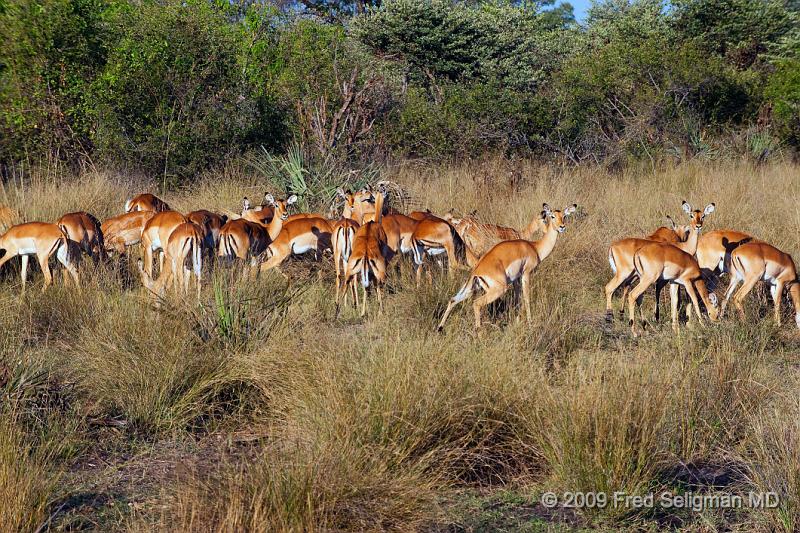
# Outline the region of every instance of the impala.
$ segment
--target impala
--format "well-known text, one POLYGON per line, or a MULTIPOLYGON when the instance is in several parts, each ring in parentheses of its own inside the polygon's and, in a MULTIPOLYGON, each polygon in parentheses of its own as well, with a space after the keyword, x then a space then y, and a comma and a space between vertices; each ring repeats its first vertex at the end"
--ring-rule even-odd
POLYGON ((731 272, 730 266, 731 254, 737 247, 754 240, 752 236, 746 233, 730 230, 714 230, 704 235, 700 238, 696 252, 696 256, 701 269, 717 275, 731 272))
POLYGON ((737 247, 730 255, 730 261, 732 277, 722 305, 723 314, 732 295, 734 303, 743 319, 745 314, 742 302, 759 280, 769 283, 771 295, 774 303, 774 313, 775 321, 780 325, 781 317, 781 300, 784 288, 788 291, 794 307, 796 325, 800 329, 800 285, 798 281, 796 267, 791 256, 768 244, 761 242, 748 242, 737 247), (741 288, 733 295, 735 289, 740 282, 744 282, 741 288))
POLYGON ((411 238, 412 250, 417 268, 416 273, 417 285, 419 283, 425 255, 435 256, 446 252, 448 260, 448 270, 451 275, 456 266, 465 262, 471 266, 478 260, 466 248, 464 242, 450 223, 438 217, 432 216, 418 222, 411 238))
POLYGON ((43 293, 52 282, 52 274, 49 265, 49 260, 54 254, 74 281, 76 287, 80 288, 77 268, 80 257, 79 251, 71 249, 68 238, 57 224, 38 222, 31 222, 13 226, 4 234, 0 238, 0 249, 5 253, 0 259, 0 268, 17 255, 21 256, 22 263, 21 268, 22 290, 24 294, 27 278, 27 271, 29 258, 32 254, 36 257, 44 276, 43 293))
POLYGON ((153 256, 154 252, 159 252, 159 268, 163 268, 164 262, 164 251, 169 236, 176 227, 188 221, 184 215, 175 211, 162 211, 156 213, 145 225, 142 233, 142 237, 141 241, 143 249, 144 269, 151 277, 153 273, 153 256))
POLYGON ((184 294, 188 294, 189 284, 192 271, 196 279, 197 298, 200 299, 201 287, 202 261, 202 251, 205 232, 199 225, 191 222, 185 222, 176 227, 169 236, 164 248, 165 266, 160 273, 158 279, 154 280, 142 265, 142 259, 137 262, 143 284, 147 290, 160 298, 165 296, 166 288, 171 282, 176 293, 182 288, 184 294))
POLYGON ((91 214, 84 212, 76 212, 63 215, 57 222, 58 225, 70 240, 78 244, 79 248, 96 262, 105 256, 105 247, 103 234, 100 221, 91 214))
POLYGON ((266 260, 260 267, 261 271, 265 271, 279 267, 282 262, 291 255, 299 255, 309 252, 314 252, 316 257, 320 257, 323 251, 331 248, 332 226, 326 218, 305 218, 286 223, 277 238, 270 243, 265 253, 266 260))
POLYGON ((460 219, 452 219, 452 223, 464 242, 468 250, 476 257, 480 257, 500 241, 521 239, 532 240, 536 233, 545 229, 546 223, 542 213, 536 215, 524 229, 520 231, 513 228, 478 222, 471 216, 467 216, 460 219))
POLYGON ((207 210, 197 210, 191 212, 186 215, 189 221, 199 226, 203 230, 204 234, 203 248, 207 251, 210 261, 214 257, 219 244, 220 236, 220 231, 227 221, 227 216, 218 214, 207 210))
POLYGON ((333 224, 332 228, 331 241, 336 279, 336 285, 335 300, 338 306, 340 294, 341 276, 349 260, 352 250, 356 232, 360 225, 355 221, 349 218, 342 218, 333 224))
POLYGON ((159 198, 149 193, 145 193, 136 196, 126 201, 125 206, 125 211, 126 213, 138 211, 152 211, 154 212, 169 211, 170 209, 169 205, 159 198))
POLYGON ((562 211, 552 210, 546 202, 543 206, 543 212, 546 219, 546 225, 543 237, 535 242, 522 239, 500 242, 484 255, 473 268, 468 279, 455 296, 450 300, 437 329, 441 331, 450 313, 455 306, 466 299, 472 297, 477 289, 483 290, 484 294, 473 301, 473 308, 476 331, 481 327, 481 309, 490 304, 503 295, 513 282, 520 280, 527 322, 531 322, 529 277, 536 269, 551 253, 554 248, 558 235, 566 230, 565 219, 576 211, 577 205, 573 204, 562 211))
POLYGON ((153 211, 137 211, 113 217, 102 222, 101 229, 105 245, 107 251, 114 251, 120 254, 124 254, 127 247, 137 244, 141 241, 142 233, 146 224, 155 214, 153 211))
MULTIPOLYGON (((635 309, 645 291, 655 283, 670 283, 671 310, 673 330, 678 331, 678 291, 681 285, 689 295, 699 322, 703 323, 697 296, 699 294, 708 311, 709 317, 714 322, 718 316, 716 296, 709 293, 702 277, 700 268, 693 255, 671 244, 656 242, 650 242, 637 250, 634 256, 635 271, 640 281, 630 292, 628 296, 629 319, 632 335, 637 336, 635 324, 635 309)), ((691 235, 696 235, 696 231, 691 235)))
MULTIPOLYGON (((288 207, 297 201, 297 197, 293 195, 284 200, 277 200, 269 193, 265 199, 270 202, 274 215, 268 224, 257 223, 244 218, 229 220, 221 230, 218 255, 230 259, 235 257, 245 260, 250 260, 251 266, 251 273, 255 276, 258 272, 258 261, 271 243, 281 232, 288 214, 288 207)), ((247 213, 250 209, 246 197, 243 202, 245 207, 243 213, 247 213)))
POLYGON ((386 276, 386 257, 387 251, 386 235, 381 224, 384 195, 380 190, 375 195, 375 204, 376 220, 367 222, 360 226, 355 235, 352 252, 345 268, 343 293, 346 292, 348 283, 353 286, 355 304, 358 305, 356 298, 355 278, 360 275, 361 283, 364 294, 361 316, 366 315, 367 305, 367 290, 370 284, 374 281, 380 313, 382 313, 382 289, 386 276))
MULTIPOLYGON (((689 235, 686 241, 678 243, 678 238, 684 233, 683 228, 676 226, 672 220, 672 229, 663 227, 657 230, 645 239, 629 238, 613 242, 609 249, 608 258, 613 274, 612 279, 605 285, 606 307, 606 313, 609 318, 613 317, 613 307, 612 298, 614 293, 620 286, 624 285, 622 298, 624 311, 624 303, 628 295, 628 291, 636 276, 636 272, 633 262, 634 255, 642 247, 653 242, 662 242, 671 244, 692 255, 697 251, 699 234, 706 216, 714 212, 716 204, 710 203, 702 211, 693 209, 688 202, 682 201, 682 209, 690 218, 689 235)), ((655 316, 657 321, 660 316, 659 302, 661 289, 664 284, 656 284, 655 316)))
POLYGON ((275 201, 273 195, 269 193, 265 193, 264 199, 260 207, 256 208, 252 207, 248 198, 244 196, 243 203, 243 208, 241 213, 241 217, 252 222, 264 225, 269 224, 274 218, 274 209, 272 205, 275 201))
POLYGON ((365 216, 374 216, 375 210, 374 203, 375 199, 371 191, 367 189, 363 189, 355 193, 338 188, 336 193, 345 200, 345 204, 342 212, 342 216, 354 220, 361 225, 365 222, 365 216))

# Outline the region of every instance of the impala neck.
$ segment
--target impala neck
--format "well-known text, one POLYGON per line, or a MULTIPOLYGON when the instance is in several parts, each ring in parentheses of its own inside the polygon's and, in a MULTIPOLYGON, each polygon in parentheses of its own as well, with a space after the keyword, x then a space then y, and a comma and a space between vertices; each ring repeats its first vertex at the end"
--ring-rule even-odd
POLYGON ((554 224, 549 219, 545 226, 545 231, 543 237, 533 243, 540 261, 542 261, 551 254, 558 237, 558 232, 554 224))
POLYGON ((522 238, 528 240, 532 240, 533 236, 541 229, 546 225, 542 220, 541 216, 537 214, 526 227, 521 234, 522 238))
POLYGON ((277 238, 281 231, 284 223, 283 218, 275 213, 275 214, 270 222, 266 227, 271 241, 273 241, 277 238))
POLYGON ((690 229, 689 236, 685 242, 675 244, 678 248, 691 255, 695 255, 697 250, 698 243, 700 230, 697 226, 692 226, 690 229))

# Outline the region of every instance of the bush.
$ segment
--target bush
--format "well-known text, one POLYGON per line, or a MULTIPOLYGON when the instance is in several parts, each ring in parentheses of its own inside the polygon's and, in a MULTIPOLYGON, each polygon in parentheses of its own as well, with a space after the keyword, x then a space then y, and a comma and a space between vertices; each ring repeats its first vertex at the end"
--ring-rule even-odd
POLYGON ((773 107, 773 116, 778 133, 785 142, 796 149, 800 147, 800 59, 786 59, 778 62, 775 73, 771 77, 765 92, 766 97, 773 107))
POLYGON ((238 56, 240 27, 227 23, 224 13, 204 2, 170 2, 165 5, 153 4, 127 9, 117 22, 119 41, 111 51, 107 67, 95 86, 99 107, 99 121, 95 139, 101 154, 108 159, 135 165, 149 174, 161 176, 165 183, 191 176, 211 164, 256 142, 271 146, 283 140, 284 131, 280 114, 267 96, 248 83, 243 75, 238 56))

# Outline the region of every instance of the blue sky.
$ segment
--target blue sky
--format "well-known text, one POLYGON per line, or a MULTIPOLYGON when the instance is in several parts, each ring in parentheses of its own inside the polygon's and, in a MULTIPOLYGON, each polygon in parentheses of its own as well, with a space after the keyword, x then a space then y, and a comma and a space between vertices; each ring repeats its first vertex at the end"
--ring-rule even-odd
POLYGON ((580 22, 584 22, 586 18, 586 14, 591 4, 591 0, 568 0, 571 5, 573 6, 576 19, 580 22))

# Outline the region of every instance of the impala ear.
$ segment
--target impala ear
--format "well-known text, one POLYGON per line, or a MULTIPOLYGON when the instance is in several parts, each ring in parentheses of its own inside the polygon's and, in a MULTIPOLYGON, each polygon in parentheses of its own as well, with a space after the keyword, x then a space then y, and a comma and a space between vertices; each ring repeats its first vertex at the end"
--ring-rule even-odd
POLYGON ((669 222, 672 230, 676 230, 677 228, 677 226, 675 222, 670 215, 665 215, 666 218, 669 222))
POLYGON ((551 209, 548 203, 543 203, 543 213, 545 213, 545 215, 550 215, 551 213, 551 209))
POLYGON ((711 203, 707 205, 704 210, 704 215, 708 215, 714 212, 715 210, 715 203, 711 203))
POLYGON ((249 199, 246 197, 244 197, 243 200, 243 211, 247 211, 250 210, 251 206, 249 199))
POLYGON ((563 216, 568 216, 572 214, 576 211, 577 207, 577 204, 573 204, 565 209, 563 212, 563 216))
POLYGON ((681 206, 684 212, 690 215, 692 214, 692 209, 690 204, 684 200, 682 202, 682 206, 681 206))
POLYGON ((264 200, 267 205, 275 206, 275 201, 274 196, 270 193, 266 193, 265 196, 264 200))
POLYGON ((337 188, 336 193, 338 196, 344 199, 348 198, 347 197, 345 191, 341 188, 337 188))
POLYGON ((298 199, 296 195, 293 194, 287 198, 286 203, 287 205, 291 205, 297 202, 298 199))

